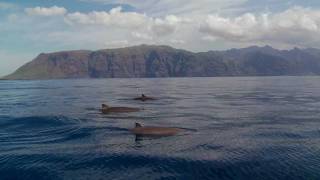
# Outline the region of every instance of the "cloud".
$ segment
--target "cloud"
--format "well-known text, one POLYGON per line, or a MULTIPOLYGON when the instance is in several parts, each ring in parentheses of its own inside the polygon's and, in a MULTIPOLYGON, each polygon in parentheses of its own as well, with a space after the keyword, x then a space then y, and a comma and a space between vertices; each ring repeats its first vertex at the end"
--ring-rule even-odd
MULTIPOLYGON (((31 20, 24 23, 33 23, 32 29, 36 29, 40 33, 34 34, 32 30, 26 30, 28 39, 32 41, 42 42, 44 45, 71 49, 82 48, 86 49, 111 47, 140 44, 162 44, 171 45, 192 50, 205 50, 216 48, 241 47, 254 44, 269 44, 276 47, 291 47, 295 46, 306 47, 320 47, 320 10, 300 7, 293 7, 278 13, 254 13, 250 12, 238 15, 214 14, 199 15, 195 16, 186 14, 180 15, 151 16, 144 13, 123 10, 120 6, 107 11, 77 12, 70 13, 66 10, 61 15, 56 18, 45 19, 41 18, 33 18, 30 16, 23 17, 31 20)), ((10 19, 21 19, 16 16, 10 19)), ((43 7, 37 7, 43 9, 43 7)))
POLYGON ((15 5, 11 3, 1 2, 0 3, 0 9, 5 9, 3 10, 11 9, 17 6, 15 6, 15 5))
POLYGON ((186 42, 184 40, 178 39, 172 39, 171 38, 170 43, 175 44, 183 44, 186 42))
POLYGON ((67 10, 63 7, 54 6, 47 8, 45 7, 41 7, 27 8, 25 10, 26 13, 31 16, 59 16, 63 15, 67 13, 67 10))
POLYGON ((137 38, 148 39, 153 39, 149 36, 164 36, 169 35, 175 32, 179 25, 190 22, 191 20, 184 18, 180 18, 174 15, 169 15, 163 18, 155 18, 149 17, 145 14, 134 12, 123 12, 121 7, 116 7, 107 12, 108 11, 101 11, 99 12, 95 11, 87 13, 79 13, 81 12, 70 13, 66 15, 65 20, 68 24, 73 25, 101 25, 106 27, 116 29, 114 28, 119 28, 128 29, 129 32, 133 29, 143 29, 145 34, 134 32, 132 35, 137 38))
MULTIPOLYGON (((188 42, 192 42, 192 48, 198 45, 205 46, 213 43, 222 42, 227 45, 228 44, 248 45, 249 44, 269 44, 277 47, 284 46, 319 47, 320 35, 320 10, 300 7, 293 7, 278 13, 246 13, 235 17, 231 16, 215 14, 200 15, 194 16, 185 14, 183 15, 170 15, 155 17, 149 16, 144 13, 123 11, 120 6, 107 11, 94 11, 86 13, 78 12, 68 13, 66 9, 54 6, 50 8, 38 7, 29 9, 29 13, 41 15, 60 14, 60 19, 65 26, 64 29, 71 28, 70 33, 63 33, 63 31, 59 30, 60 37, 64 36, 64 38, 57 38, 48 29, 48 37, 54 37, 62 41, 70 40, 67 35, 72 36, 71 40, 74 44, 78 41, 90 42, 91 46, 96 42, 101 46, 107 42, 116 45, 117 43, 110 42, 122 42, 122 44, 151 43, 178 44, 183 44, 191 46, 188 42), (84 35, 86 31, 90 32, 90 35, 84 35), (87 38, 77 38, 77 35, 87 38), (94 37, 91 41, 90 36, 94 37), (98 33, 100 37, 96 37, 98 33), (127 43, 123 43, 125 39, 127 43)), ((47 27, 42 24, 42 28, 47 27)))
POLYGON ((113 48, 126 47, 130 45, 129 41, 127 40, 113 40, 115 41, 111 41, 107 42, 104 44, 106 48, 113 48))
POLYGON ((122 7, 112 8, 109 12, 104 11, 100 11, 100 12, 95 11, 88 13, 81 13, 79 12, 67 14, 65 18, 66 22, 70 24, 96 25, 101 25, 117 27, 124 28, 137 28, 143 26, 148 21, 148 17, 144 14, 140 14, 135 12, 122 12, 122 7))
POLYGON ((132 31, 131 36, 134 38, 140 40, 151 40, 154 38, 146 33, 134 32, 133 33, 132 31))
MULTIPOLYGON (((199 29, 201 33, 205 34, 207 40, 209 35, 213 39, 219 38, 226 41, 237 42, 249 42, 253 43, 260 42, 264 42, 274 44, 288 44, 302 46, 309 46, 320 40, 319 36, 320 34, 320 11, 301 7, 294 7, 279 13, 268 14, 268 13, 257 15, 251 13, 247 13, 238 17, 232 18, 222 17, 218 15, 208 15, 201 25, 199 29)), ((317 44, 318 47, 320 44, 317 44)))
POLYGON ((208 15, 207 17, 201 25, 200 28, 200 32, 216 37, 218 37, 230 40, 240 40, 252 38, 252 31, 255 31, 255 28, 259 27, 258 24, 260 24, 257 19, 253 14, 248 13, 246 14, 232 19, 230 18, 226 18, 216 15, 208 15))
POLYGON ((192 20, 180 18, 174 15, 169 15, 164 18, 165 19, 158 18, 154 19, 153 23, 151 28, 152 28, 153 33, 154 33, 158 36, 163 36, 168 35, 174 33, 180 24, 184 23, 188 23, 192 20))
POLYGON ((109 4, 126 4, 135 7, 138 11, 142 12, 146 12, 147 14, 154 15, 162 15, 173 14, 177 15, 186 14, 202 14, 211 13, 214 11, 223 9, 242 4, 248 1, 246 0, 196 0, 198 1, 192 0, 150 0, 146 1, 138 0, 83 0, 81 1, 95 2, 99 2, 109 4))

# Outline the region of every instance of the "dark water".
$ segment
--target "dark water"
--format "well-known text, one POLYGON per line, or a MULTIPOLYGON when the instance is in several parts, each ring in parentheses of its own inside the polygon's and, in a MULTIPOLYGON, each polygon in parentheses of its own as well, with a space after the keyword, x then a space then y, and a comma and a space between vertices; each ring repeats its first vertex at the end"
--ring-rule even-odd
POLYGON ((140 179, 291 179, 320 179, 320 77, 268 77, 246 78, 237 78, 128 79, 27 81, 0 81, 0 179, 140 179), (177 136, 153 139, 147 138, 138 141, 126 130, 133 127, 136 121, 146 125, 170 126, 191 129, 177 136), (144 108, 140 113, 103 115, 98 112, 101 103, 106 103, 116 106, 128 106, 144 108), (159 97, 158 101, 143 103, 129 100, 142 92, 159 97))

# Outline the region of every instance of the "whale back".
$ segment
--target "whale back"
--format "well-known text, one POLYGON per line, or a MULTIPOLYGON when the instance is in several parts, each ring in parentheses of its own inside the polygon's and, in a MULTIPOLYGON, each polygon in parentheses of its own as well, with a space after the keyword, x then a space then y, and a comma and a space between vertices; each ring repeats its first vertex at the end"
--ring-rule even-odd
POLYGON ((134 100, 146 101, 151 100, 158 100, 156 98, 147 96, 143 94, 139 97, 134 98, 134 100))
POLYGON ((102 112, 106 114, 111 113, 127 113, 140 111, 140 109, 139 108, 123 107, 115 107, 105 106, 103 107, 102 108, 102 112))
POLYGON ((131 129, 130 131, 135 134, 139 136, 170 136, 175 135, 182 131, 183 130, 179 128, 169 127, 165 127, 147 126, 143 126, 139 123, 135 123, 135 128, 131 129))

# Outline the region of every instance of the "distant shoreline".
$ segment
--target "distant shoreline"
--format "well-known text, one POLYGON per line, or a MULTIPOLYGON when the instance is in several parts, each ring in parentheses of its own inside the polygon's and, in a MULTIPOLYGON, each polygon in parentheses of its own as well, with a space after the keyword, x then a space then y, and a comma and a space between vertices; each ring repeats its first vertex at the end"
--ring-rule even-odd
POLYGON ((320 77, 320 75, 274 75, 272 76, 210 76, 202 77, 198 76, 192 77, 150 77, 136 78, 138 77, 130 78, 124 78, 120 77, 110 78, 64 78, 46 79, 10 79, 0 78, 0 81, 41 81, 60 80, 104 80, 111 79, 109 80, 124 79, 187 79, 198 78, 196 79, 203 78, 247 78, 264 77, 268 78, 277 77, 320 77))

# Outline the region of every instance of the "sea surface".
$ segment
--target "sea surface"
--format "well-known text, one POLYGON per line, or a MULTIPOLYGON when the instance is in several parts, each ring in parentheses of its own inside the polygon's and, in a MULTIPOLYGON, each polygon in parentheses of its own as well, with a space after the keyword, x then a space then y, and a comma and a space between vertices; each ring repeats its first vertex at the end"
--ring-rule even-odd
POLYGON ((29 180, 92 179, 96 180, 103 179, 173 179, 248 180, 252 179, 265 180, 279 179, 294 180, 313 180, 320 179, 320 77, 225 77, 221 78, 174 78, 152 79, 91 79, 69 80, 27 81, 0 81, 0 180, 31 179, 29 180), (186 128, 184 132, 176 136, 157 138, 137 138, 127 130, 133 128, 136 121, 144 125, 177 127, 186 128), (102 103, 114 106, 125 106, 142 108, 142 112, 103 115, 99 110, 102 103), (142 93, 160 98, 151 102, 138 102, 131 100, 142 93))

